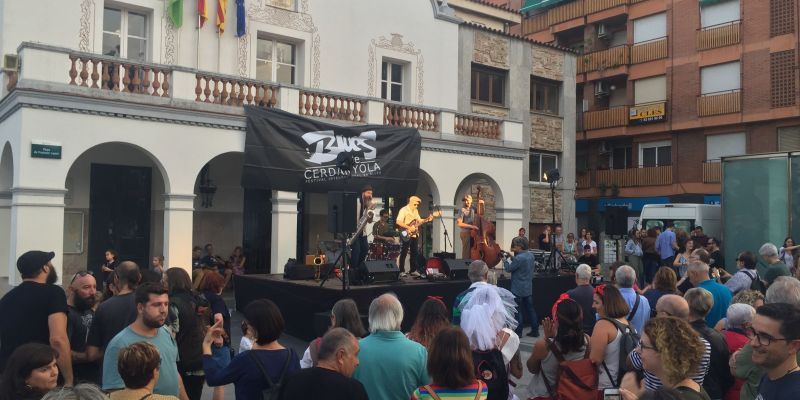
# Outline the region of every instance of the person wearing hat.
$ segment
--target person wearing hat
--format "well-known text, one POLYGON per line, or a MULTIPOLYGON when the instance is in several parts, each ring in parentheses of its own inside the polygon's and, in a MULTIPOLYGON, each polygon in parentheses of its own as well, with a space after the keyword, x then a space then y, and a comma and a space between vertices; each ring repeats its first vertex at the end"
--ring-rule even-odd
POLYGON ((8 359, 16 348, 27 343, 34 342, 49 345, 58 353, 57 364, 65 386, 72 386, 73 382, 72 360, 67 330, 67 315, 68 309, 64 290, 54 284, 58 281, 58 276, 51 261, 55 256, 55 252, 28 251, 17 259, 17 268, 23 280, 21 284, 10 291, 0 300, 0 315, 5 323, 0 324, 0 373, 4 368, 8 359))
MULTIPOLYGON (((362 229, 362 231, 358 233, 357 239, 352 243, 351 262, 350 268, 357 269, 366 258, 368 254, 369 248, 367 237, 368 233, 367 229, 362 229)), ((373 197, 373 188, 369 185, 367 185, 362 188, 357 207, 357 225, 365 215, 369 212, 373 197)), ((371 216, 367 218, 367 223, 373 223, 373 219, 371 216)))

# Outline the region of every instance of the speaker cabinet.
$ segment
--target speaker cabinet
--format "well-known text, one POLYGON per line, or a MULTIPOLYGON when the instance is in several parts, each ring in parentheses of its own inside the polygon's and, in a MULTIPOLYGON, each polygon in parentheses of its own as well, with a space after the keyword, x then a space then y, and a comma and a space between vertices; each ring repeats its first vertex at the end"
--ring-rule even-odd
POLYGON ((351 233, 356 230, 357 220, 357 204, 358 194, 354 192, 333 191, 328 193, 328 231, 331 233, 351 233))
POLYGON ((370 261, 365 261, 362 265, 362 272, 364 276, 364 283, 381 283, 394 282, 399 280, 400 271, 395 261, 374 260, 370 261))
POLYGON ((615 236, 627 236, 627 217, 628 209, 624 206, 606 206, 605 217, 605 231, 606 235, 615 236))
POLYGON ((443 259, 444 269, 443 273, 448 276, 453 280, 468 279, 468 275, 469 267, 473 260, 469 259, 443 259))

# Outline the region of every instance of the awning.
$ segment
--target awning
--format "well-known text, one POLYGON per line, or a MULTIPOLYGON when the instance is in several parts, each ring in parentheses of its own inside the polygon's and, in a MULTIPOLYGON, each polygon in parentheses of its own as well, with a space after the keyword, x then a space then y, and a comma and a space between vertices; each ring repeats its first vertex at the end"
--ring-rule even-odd
POLYGON ((562 3, 569 0, 525 0, 524 4, 519 11, 524 12, 528 12, 547 7, 562 3))
POLYGON ((729 0, 699 0, 699 3, 701 7, 703 6, 707 6, 711 5, 728 1, 731 1, 729 0))

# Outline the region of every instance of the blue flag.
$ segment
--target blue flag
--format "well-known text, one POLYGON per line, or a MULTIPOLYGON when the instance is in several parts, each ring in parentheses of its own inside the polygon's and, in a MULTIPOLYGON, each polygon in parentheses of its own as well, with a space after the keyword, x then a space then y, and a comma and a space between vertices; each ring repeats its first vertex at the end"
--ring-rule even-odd
POLYGON ((246 32, 246 21, 245 0, 236 0, 237 18, 237 32, 236 36, 239 37, 243 36, 246 32))

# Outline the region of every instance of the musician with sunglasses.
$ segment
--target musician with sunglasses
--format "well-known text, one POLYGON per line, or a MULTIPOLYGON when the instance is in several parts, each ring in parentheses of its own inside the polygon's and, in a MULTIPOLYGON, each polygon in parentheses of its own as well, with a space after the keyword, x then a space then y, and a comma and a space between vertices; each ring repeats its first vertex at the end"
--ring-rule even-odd
POLYGON ((76 382, 99 382, 99 365, 88 358, 86 354, 86 346, 88 334, 94 317, 94 307, 96 303, 97 283, 95 278, 90 271, 80 271, 73 276, 67 290, 68 317, 67 327, 73 359, 73 372, 76 382))

